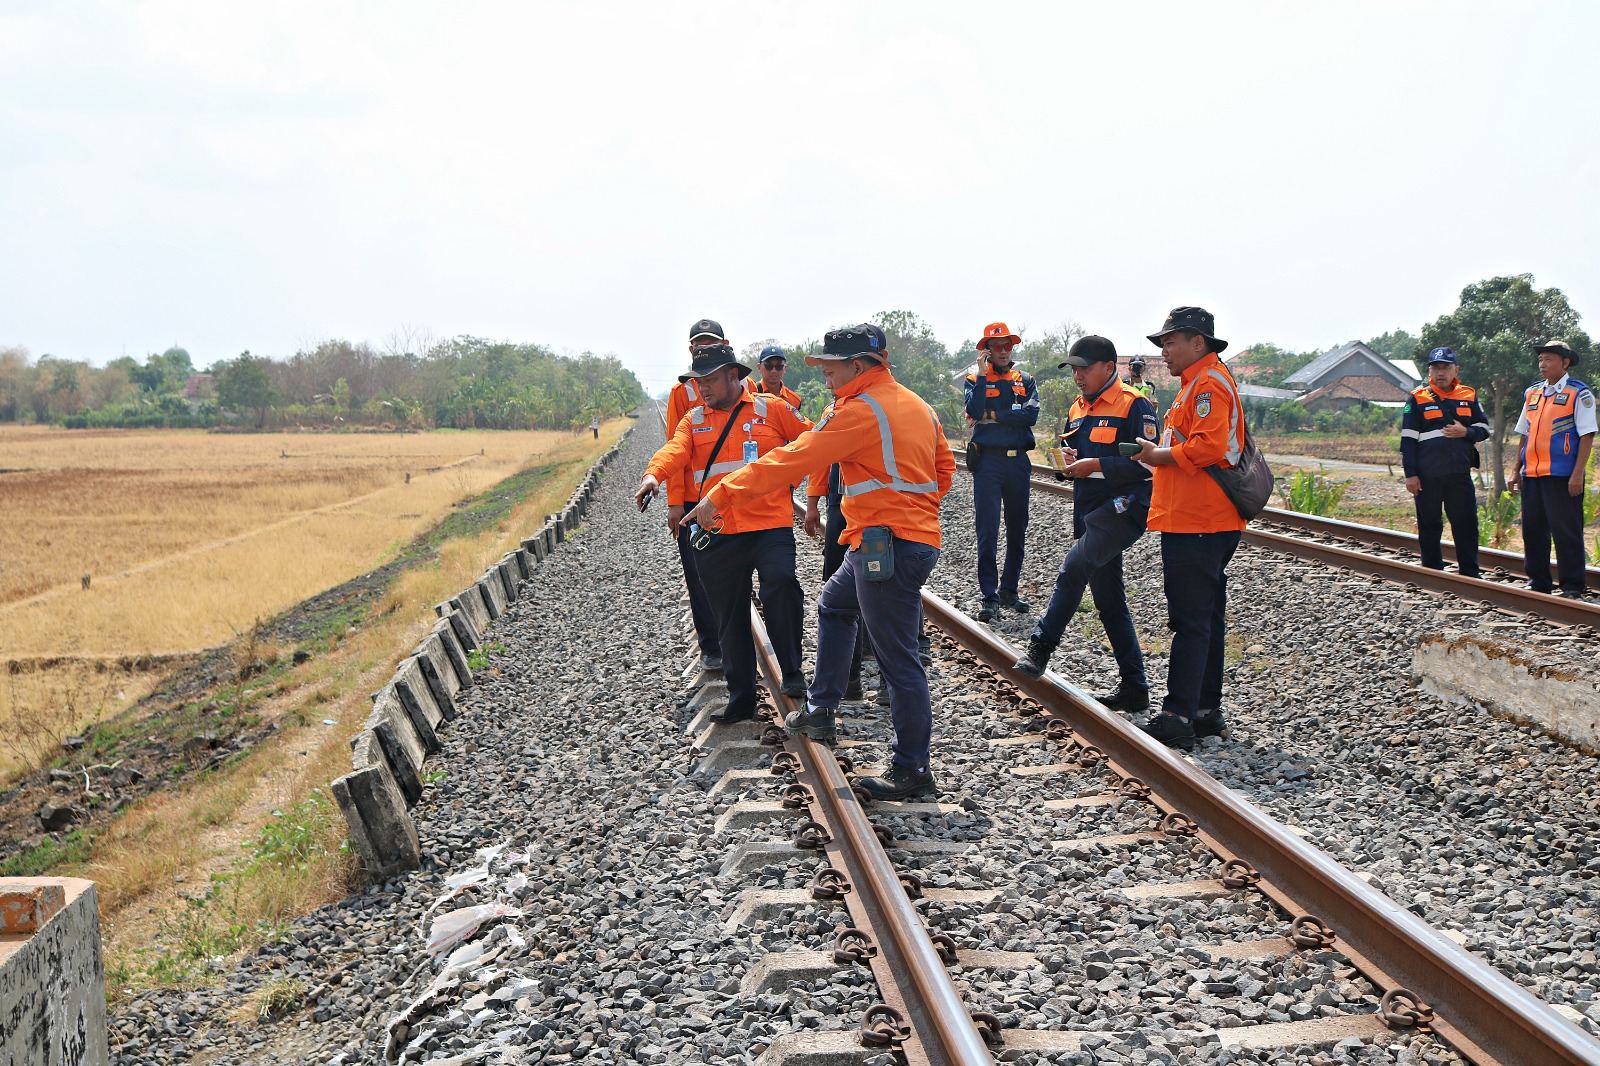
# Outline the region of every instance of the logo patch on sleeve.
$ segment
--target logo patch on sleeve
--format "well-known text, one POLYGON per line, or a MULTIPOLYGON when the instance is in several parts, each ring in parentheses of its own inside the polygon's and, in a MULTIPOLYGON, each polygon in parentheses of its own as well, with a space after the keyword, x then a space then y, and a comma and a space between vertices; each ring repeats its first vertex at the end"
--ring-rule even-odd
POLYGON ((1209 415, 1211 408, 1211 396, 1209 393, 1201 396, 1197 399, 1195 407, 1196 413, 1199 418, 1205 418, 1209 415))

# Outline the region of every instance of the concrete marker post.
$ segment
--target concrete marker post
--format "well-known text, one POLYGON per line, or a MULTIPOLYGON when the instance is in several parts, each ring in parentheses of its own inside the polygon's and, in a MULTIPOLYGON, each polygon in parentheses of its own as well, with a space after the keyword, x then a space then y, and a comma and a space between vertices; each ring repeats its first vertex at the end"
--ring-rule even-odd
POLYGON ((38 877, 34 878, 0 878, 0 1024, 0 1064, 7 1066, 105 1066, 109 1061, 105 986, 95 884, 79 878, 38 877))
POLYGON ((350 830, 350 834, 369 876, 376 881, 419 866, 421 854, 416 828, 399 788, 385 766, 371 766, 336 779, 331 787, 350 830))

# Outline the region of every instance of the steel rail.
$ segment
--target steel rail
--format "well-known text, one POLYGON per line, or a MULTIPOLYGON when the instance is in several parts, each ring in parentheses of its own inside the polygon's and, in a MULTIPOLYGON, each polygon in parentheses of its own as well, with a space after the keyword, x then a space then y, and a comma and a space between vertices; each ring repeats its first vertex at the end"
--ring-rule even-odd
MULTIPOLYGON (((954 985, 947 967, 839 764, 830 748, 807 737, 790 735, 784 746, 801 760, 797 780, 809 789, 808 805, 829 836, 824 848, 848 879, 851 916, 879 951, 864 960, 871 966, 886 1004, 900 1011, 909 1023, 909 1034, 900 1048, 912 1066, 993 1066, 994 1059, 954 985)), ((760 616, 752 605, 752 627, 759 661, 780 719, 794 706, 779 690, 782 672, 760 616)))
POLYGON ((1482 1064, 1600 1064, 1600 1045, 1544 1002, 1456 944, 1235 793, 1051 671, 1038 680, 1015 670, 1016 650, 935 594, 923 591, 924 613, 962 646, 1019 687, 1096 748, 1150 788, 1165 809, 1186 815, 1219 858, 1238 858, 1250 864, 1263 880, 1259 887, 1294 916, 1311 915, 1331 928, 1339 938, 1338 949, 1381 987, 1405 990, 1436 1013, 1428 1026, 1470 1060, 1482 1064))
MULTIPOLYGON (((1388 558, 1248 526, 1243 532, 1243 541, 1257 547, 1285 552, 1389 580, 1441 592, 1538 617, 1563 625, 1600 631, 1600 603, 1562 598, 1509 583, 1473 578, 1458 573, 1428 569, 1417 563, 1388 558)), ((1289 525, 1330 536, 1357 536, 1340 531, 1316 529, 1315 521, 1360 530, 1373 529, 1269 508, 1263 511, 1263 520, 1289 525)), ((1035 478, 1030 481, 1033 490, 1067 499, 1073 496, 1071 484, 1035 478)), ((1590 568, 1590 582, 1600 581, 1600 572, 1590 568)))
MULTIPOLYGON (((1419 540, 1415 534, 1278 508, 1268 507, 1261 514, 1260 521, 1297 529, 1317 535, 1342 538, 1415 555, 1420 555, 1419 540)), ((1481 564, 1498 566, 1511 572, 1519 571, 1524 561, 1520 554, 1481 546, 1478 553, 1481 564)), ((1058 491, 1063 486, 1054 480, 1054 468, 1038 464, 1031 464, 1032 478, 1048 491, 1069 495, 1058 491)), ((1585 566, 1586 585, 1589 589, 1600 590, 1600 567, 1585 566)), ((1455 546, 1452 541, 1442 541, 1441 546, 1443 557, 1452 562, 1458 561, 1455 546)))

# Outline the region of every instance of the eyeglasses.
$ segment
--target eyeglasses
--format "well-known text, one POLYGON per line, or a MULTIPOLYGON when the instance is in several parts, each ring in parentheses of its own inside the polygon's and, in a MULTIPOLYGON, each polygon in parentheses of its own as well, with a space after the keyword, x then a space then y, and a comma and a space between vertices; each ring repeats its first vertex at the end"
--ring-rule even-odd
POLYGON ((761 364, 765 367, 775 367, 781 369, 786 367, 786 361, 781 359, 776 359, 774 360, 768 360, 761 364))
POLYGON ((992 342, 987 346, 990 353, 1008 353, 1012 351, 1015 346, 1013 342, 992 342))

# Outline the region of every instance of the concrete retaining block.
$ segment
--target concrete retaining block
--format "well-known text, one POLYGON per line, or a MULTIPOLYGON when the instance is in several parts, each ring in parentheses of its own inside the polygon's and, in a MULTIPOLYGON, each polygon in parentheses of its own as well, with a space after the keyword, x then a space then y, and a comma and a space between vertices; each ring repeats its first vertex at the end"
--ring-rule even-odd
POLYGON ((1544 730, 1591 751, 1600 751, 1600 691, 1590 682, 1556 673, 1542 666, 1533 655, 1524 656, 1509 642, 1487 642, 1468 637, 1454 640, 1435 638, 1422 640, 1413 651, 1413 670, 1424 690, 1448 702, 1478 707, 1544 730))
POLYGON ((439 710, 415 660, 407 658, 391 682, 394 694, 409 718, 428 752, 438 751, 441 745, 438 734, 444 722, 444 716, 439 710))
POLYGON ((540 530, 540 535, 544 541, 545 547, 545 557, 553 552, 556 544, 556 534, 553 519, 547 519, 545 526, 540 530))
POLYGON ((552 517, 551 522, 551 527, 554 539, 554 543, 558 545, 565 542, 567 530, 563 516, 557 515, 552 517))
POLYGON ((414 652, 424 670, 424 676, 429 679, 430 688, 434 690, 436 702, 440 702, 442 710, 445 700, 451 705, 446 713, 447 720, 455 717, 455 699, 463 687, 455 667, 437 634, 431 631, 417 646, 414 652))
POLYGON ((518 597, 518 590, 521 580, 519 569, 512 557, 507 555, 492 567, 491 571, 497 574, 502 584, 502 590, 505 594, 508 605, 515 602, 518 597))
POLYGON ((451 685, 454 680, 454 672, 442 655, 439 664, 428 654, 419 652, 412 655, 406 662, 414 663, 432 700, 446 723, 455 719, 457 715, 451 685))
POLYGON ((479 646, 480 642, 477 630, 468 614, 462 610, 453 610, 442 619, 448 623, 462 651, 469 651, 479 646))
POLYGON ((337 779, 332 784, 332 791, 345 817, 350 834, 369 876, 375 879, 383 879, 420 865, 420 846, 415 825, 407 809, 403 795, 385 766, 370 766, 337 779))
POLYGON ((498 618, 504 613, 508 605, 502 581, 496 569, 490 568, 478 580, 476 585, 492 618, 498 618))
POLYGON ((448 658, 455 673, 460 689, 470 688, 474 682, 470 667, 467 661, 465 649, 461 645, 453 628, 447 619, 442 619, 435 623, 430 632, 438 639, 448 658))
POLYGON ((357 771, 374 767, 381 767, 387 771, 398 787, 407 807, 413 806, 421 797, 421 782, 419 777, 407 766, 398 752, 385 745, 377 732, 378 728, 389 729, 388 722, 377 721, 374 729, 363 729, 351 742, 353 769, 357 771))
POLYGON ((522 545, 525 552, 530 557, 530 566, 536 566, 544 557, 543 535, 536 534, 523 540, 522 545))
POLYGON ((481 595, 473 584, 464 590, 450 601, 457 611, 466 615, 472 626, 475 642, 481 643, 482 636, 492 621, 481 595))
POLYGON ((379 750, 409 805, 420 799, 422 788, 422 775, 426 752, 408 717, 395 700, 389 699, 381 708, 376 706, 363 726, 363 730, 352 742, 352 769, 361 769, 371 764, 371 753, 362 749, 362 737, 371 736, 376 740, 379 750))
POLYGON ((32 929, 17 928, 0 941, 0 1066, 102 1066, 109 1061, 103 967, 95 887, 92 881, 74 878, 42 877, 38 878, 0 878, 0 898, 30 897, 39 905, 27 907, 34 919, 32 929))
POLYGON ((529 580, 532 576, 533 566, 533 561, 529 553, 520 547, 508 554, 503 558, 514 564, 518 582, 529 580))

